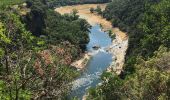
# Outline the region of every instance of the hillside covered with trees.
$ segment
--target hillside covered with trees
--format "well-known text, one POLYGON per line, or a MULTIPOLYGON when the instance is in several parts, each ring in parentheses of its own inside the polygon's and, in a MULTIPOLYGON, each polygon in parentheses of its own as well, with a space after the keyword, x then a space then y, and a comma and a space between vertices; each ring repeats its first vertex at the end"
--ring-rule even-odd
POLYGON ((93 99, 98 100, 124 100, 128 99, 133 100, 170 100, 170 63, 169 65, 170 60, 169 56, 170 40, 170 0, 114 0, 108 5, 103 13, 103 15, 106 19, 111 21, 114 27, 120 27, 124 31, 128 33, 129 39, 129 47, 127 52, 125 65, 121 75, 118 76, 111 73, 104 73, 102 77, 103 84, 95 89, 90 89, 89 94, 89 100, 93 99))
POLYGON ((91 27, 85 19, 80 19, 77 14, 77 10, 75 9, 69 14, 62 15, 54 11, 53 7, 58 7, 67 5, 71 5, 89 3, 103 3, 110 2, 104 11, 98 10, 91 9, 91 12, 95 11, 102 15, 103 17, 112 22, 113 27, 118 27, 123 31, 127 32, 129 37, 129 45, 123 70, 120 75, 117 75, 112 72, 104 72, 101 77, 102 83, 95 88, 90 88, 86 97, 87 100, 170 100, 170 0, 0 0, 0 100, 67 100, 72 87, 71 82, 81 74, 69 64, 80 58, 85 51, 86 45, 89 41, 89 37, 88 34, 91 27))

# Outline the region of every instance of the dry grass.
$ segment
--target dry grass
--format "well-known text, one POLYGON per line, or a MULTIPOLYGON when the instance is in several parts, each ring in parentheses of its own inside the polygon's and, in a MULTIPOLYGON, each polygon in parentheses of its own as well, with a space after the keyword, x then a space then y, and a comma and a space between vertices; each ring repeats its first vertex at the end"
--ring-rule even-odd
POLYGON ((117 28, 112 28, 112 26, 111 22, 110 22, 94 13, 90 13, 90 8, 93 8, 91 7, 95 8, 99 5, 100 6, 102 10, 104 10, 106 6, 106 4, 85 4, 83 5, 78 5, 70 6, 66 6, 58 8, 55 9, 55 11, 59 12, 61 14, 69 13, 72 12, 73 9, 77 9, 79 13, 77 14, 81 17, 80 18, 86 19, 91 25, 100 24, 102 25, 103 29, 107 31, 108 30, 112 30, 112 32, 119 36, 122 40, 126 40, 127 38, 127 37, 126 33, 125 33, 121 31, 117 28))

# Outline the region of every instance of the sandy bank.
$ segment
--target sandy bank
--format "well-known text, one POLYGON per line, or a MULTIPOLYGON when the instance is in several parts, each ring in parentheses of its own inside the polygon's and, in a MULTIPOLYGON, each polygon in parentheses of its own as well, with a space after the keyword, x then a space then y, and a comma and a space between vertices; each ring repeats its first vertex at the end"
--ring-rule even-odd
MULTIPOLYGON (((100 16, 99 16, 96 14, 94 14, 90 13, 90 9, 91 7, 95 8, 99 5, 102 9, 103 10, 105 9, 106 5, 107 4, 83 4, 85 5, 80 5, 68 6, 57 8, 54 10, 62 14, 69 13, 73 10, 71 9, 76 9, 78 10, 78 14, 80 17, 81 18, 86 19, 92 26, 97 24, 101 24, 103 29, 103 30, 108 31, 108 30, 112 30, 113 34, 116 34, 116 39, 113 40, 112 44, 108 49, 108 51, 114 55, 115 55, 116 59, 115 61, 113 57, 113 61, 112 63, 108 69, 108 71, 115 71, 118 75, 122 71, 123 65, 124 64, 126 51, 128 47, 128 38, 127 34, 119 30, 119 28, 112 28, 112 26, 111 22, 108 21, 100 16)), ((85 67, 86 64, 83 62, 90 59, 90 55, 86 54, 83 58, 77 61, 72 64, 73 65, 77 68, 81 69, 85 67)))
POLYGON ((87 53, 85 53, 83 57, 80 59, 72 63, 71 66, 75 66, 74 67, 81 70, 82 69, 86 66, 88 62, 91 57, 91 55, 87 53))

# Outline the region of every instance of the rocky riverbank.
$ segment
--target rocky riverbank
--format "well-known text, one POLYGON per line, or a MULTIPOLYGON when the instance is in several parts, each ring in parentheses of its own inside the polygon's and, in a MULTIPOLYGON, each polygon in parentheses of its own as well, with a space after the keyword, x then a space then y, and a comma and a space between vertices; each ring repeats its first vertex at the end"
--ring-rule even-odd
POLYGON ((116 40, 115 38, 112 42, 112 44, 108 49, 109 52, 113 54, 111 55, 115 55, 113 57, 113 61, 110 66, 109 66, 107 70, 110 72, 114 72, 118 75, 120 75, 121 71, 122 71, 125 60, 126 51, 128 47, 128 38, 126 37, 122 38, 118 35, 124 34, 118 29, 114 29, 116 30, 112 29, 115 31, 113 31, 116 35, 116 40))

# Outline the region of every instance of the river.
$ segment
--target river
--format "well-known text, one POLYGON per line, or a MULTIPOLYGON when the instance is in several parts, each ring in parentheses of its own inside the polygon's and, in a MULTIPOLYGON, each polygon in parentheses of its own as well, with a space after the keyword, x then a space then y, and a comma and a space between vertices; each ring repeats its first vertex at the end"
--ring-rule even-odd
MULTIPOLYGON (((70 95, 72 97, 76 96, 80 98, 81 99, 84 94, 85 94, 87 89, 90 87, 95 87, 98 83, 102 82, 100 80, 100 76, 105 69, 108 68, 107 71, 114 71, 118 76, 121 73, 125 59, 126 51, 128 47, 128 37, 126 33, 121 31, 120 29, 115 27, 113 28, 111 22, 100 16, 99 15, 90 13, 90 8, 95 8, 98 6, 99 6, 104 10, 107 4, 84 4, 82 5, 66 6, 58 8, 55 9, 55 11, 60 13, 61 14, 70 13, 73 9, 77 9, 78 11, 78 15, 82 18, 86 20, 87 20, 87 22, 93 26, 91 30, 90 29, 91 33, 89 33, 90 41, 88 45, 87 46, 87 51, 92 53, 93 54, 91 59, 86 66, 80 77, 76 79, 73 83, 73 87, 72 91, 70 95), (101 26, 97 25, 98 24, 102 25, 102 29, 107 31, 109 30, 113 31, 111 32, 116 35, 115 39, 112 41, 110 37, 104 32, 102 32, 100 27, 101 26), (98 51, 91 49, 93 48, 91 47, 95 45, 100 45, 101 47, 101 49, 97 50, 98 51), (108 52, 111 52, 109 53, 105 52, 104 48, 107 48, 108 52)), ((75 66, 77 68, 84 68, 84 66, 82 66, 81 61, 88 57, 85 56, 84 58, 79 60, 78 63, 76 61, 75 66), (76 65, 81 65, 79 66, 76 65)))
POLYGON ((112 44, 112 40, 106 32, 101 31, 101 27, 98 25, 94 25, 96 26, 92 26, 91 30, 90 28, 89 38, 90 36, 90 41, 87 45, 87 51, 93 54, 92 55, 92 56, 85 68, 82 72, 80 76, 74 81, 73 82, 73 86, 72 91, 70 95, 70 97, 75 97, 75 96, 81 99, 82 99, 83 95, 85 95, 86 92, 89 87, 96 87, 97 84, 101 82, 100 77, 100 76, 107 68, 111 63, 112 61, 112 54, 109 53, 104 50, 104 49, 112 44), (101 48, 97 50, 94 50, 92 47, 95 45, 99 45, 101 48))

